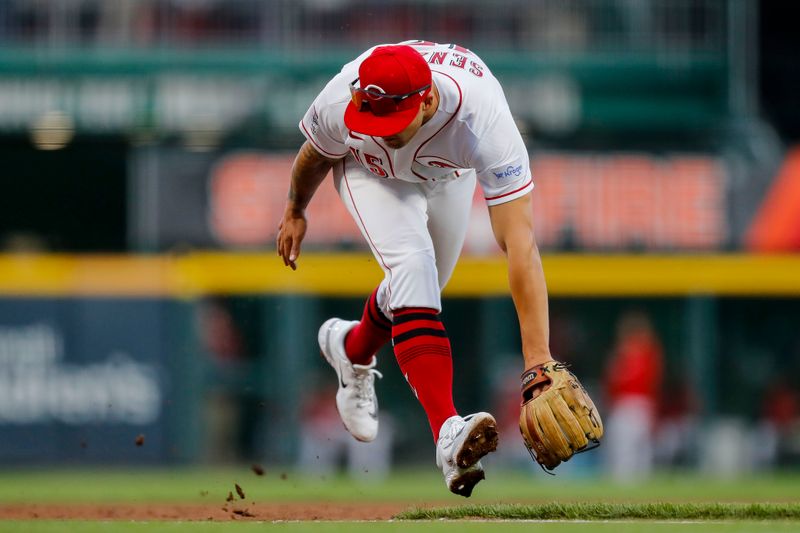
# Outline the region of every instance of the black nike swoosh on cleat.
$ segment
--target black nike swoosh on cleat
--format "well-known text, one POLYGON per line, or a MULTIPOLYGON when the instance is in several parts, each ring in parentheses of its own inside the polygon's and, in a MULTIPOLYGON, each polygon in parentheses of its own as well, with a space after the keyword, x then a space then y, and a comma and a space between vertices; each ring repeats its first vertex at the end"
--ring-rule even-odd
MULTIPOLYGON (((342 388, 347 388, 348 386, 349 385, 345 384, 341 377, 341 372, 339 368, 337 368, 337 376, 339 380, 341 389, 342 388)), ((330 340, 331 332, 332 328, 328 328, 326 332, 326 346, 330 348, 330 340)), ((331 363, 333 363, 333 357, 331 357, 331 363)))

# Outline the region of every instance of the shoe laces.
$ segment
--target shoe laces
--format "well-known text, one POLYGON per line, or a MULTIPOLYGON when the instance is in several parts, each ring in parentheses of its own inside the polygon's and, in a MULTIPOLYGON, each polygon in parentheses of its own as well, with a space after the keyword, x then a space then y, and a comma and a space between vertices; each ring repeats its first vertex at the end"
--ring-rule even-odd
POLYGON ((353 364, 352 367, 354 371, 354 386, 358 400, 357 404, 360 408, 367 406, 374 401, 374 381, 375 377, 382 378, 382 373, 373 367, 378 363, 373 356, 372 362, 368 365, 353 364))

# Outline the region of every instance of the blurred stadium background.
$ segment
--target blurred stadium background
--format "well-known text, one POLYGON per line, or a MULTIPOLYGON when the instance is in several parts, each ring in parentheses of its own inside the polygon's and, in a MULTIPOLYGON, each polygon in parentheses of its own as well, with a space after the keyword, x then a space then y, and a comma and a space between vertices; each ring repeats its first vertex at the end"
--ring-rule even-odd
MULTIPOLYGON (((791 3, 744 0, 338 0, 0 0, 0 463, 5 466, 190 465, 264 464, 298 468, 320 476, 345 467, 356 477, 378 477, 394 469, 433 465, 433 449, 423 414, 396 368, 390 351, 381 354, 383 438, 374 444, 351 447, 333 409, 334 381, 318 355, 316 329, 330 315, 360 316, 363 299, 381 276, 329 184, 324 186, 310 208, 311 226, 300 270, 291 274, 274 255, 272 245, 284 202, 292 156, 303 139, 295 126, 315 95, 342 64, 372 44, 417 38, 462 44, 483 57, 501 81, 532 155, 537 230, 551 289, 552 351, 571 365, 597 399, 609 427, 608 445, 563 467, 566 475, 609 475, 632 480, 660 470, 727 476, 795 468, 800 462, 800 70, 791 3), (646 428, 632 436, 633 451, 613 445, 624 427, 646 428)), ((533 468, 514 427, 520 359, 517 323, 482 201, 477 196, 464 259, 446 293, 444 318, 454 345, 457 405, 461 411, 492 410, 505 427, 496 467, 533 468)))

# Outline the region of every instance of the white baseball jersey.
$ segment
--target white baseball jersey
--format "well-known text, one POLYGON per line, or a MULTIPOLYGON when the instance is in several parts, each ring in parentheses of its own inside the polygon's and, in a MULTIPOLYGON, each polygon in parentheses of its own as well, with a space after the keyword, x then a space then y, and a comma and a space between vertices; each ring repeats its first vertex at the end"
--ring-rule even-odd
POLYGON ((397 179, 410 182, 432 182, 457 179, 468 169, 474 169, 488 205, 496 205, 518 198, 529 192, 533 187, 527 150, 513 119, 500 84, 480 58, 470 51, 458 46, 420 41, 408 41, 404 43, 413 47, 428 61, 440 98, 438 109, 432 118, 421 127, 409 144, 397 150, 387 147, 379 138, 352 132, 344 124, 344 111, 350 99, 349 84, 357 78, 359 65, 375 48, 370 49, 344 67, 323 89, 300 122, 300 130, 320 153, 333 159, 349 155, 377 178, 397 179))

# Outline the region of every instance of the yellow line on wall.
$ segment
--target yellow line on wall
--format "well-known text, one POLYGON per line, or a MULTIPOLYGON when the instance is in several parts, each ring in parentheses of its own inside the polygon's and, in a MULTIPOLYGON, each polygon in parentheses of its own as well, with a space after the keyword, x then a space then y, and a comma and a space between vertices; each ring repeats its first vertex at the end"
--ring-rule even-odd
MULTIPOLYGON (((382 278, 382 272, 369 254, 305 254, 300 258, 298 271, 291 271, 273 254, 217 253, 193 253, 179 256, 161 255, 0 255, 0 296, 41 297, 83 296, 192 297, 207 294, 299 294, 331 296, 366 296, 382 278)), ((675 296, 695 294, 742 296, 800 296, 800 255, 753 256, 746 255, 604 255, 553 254, 543 257, 549 291, 552 296, 675 296)), ((466 257, 461 260, 444 294, 454 297, 508 295, 505 260, 501 257, 466 257)))
POLYGON ((235 254, 203 253, 180 259, 175 263, 181 285, 178 291, 185 294, 207 293, 238 294, 256 293, 299 294, 317 294, 331 296, 355 296, 368 295, 377 285, 384 276, 371 255, 361 254, 303 254, 298 262, 298 268, 295 272, 283 265, 281 258, 271 254, 235 254))

